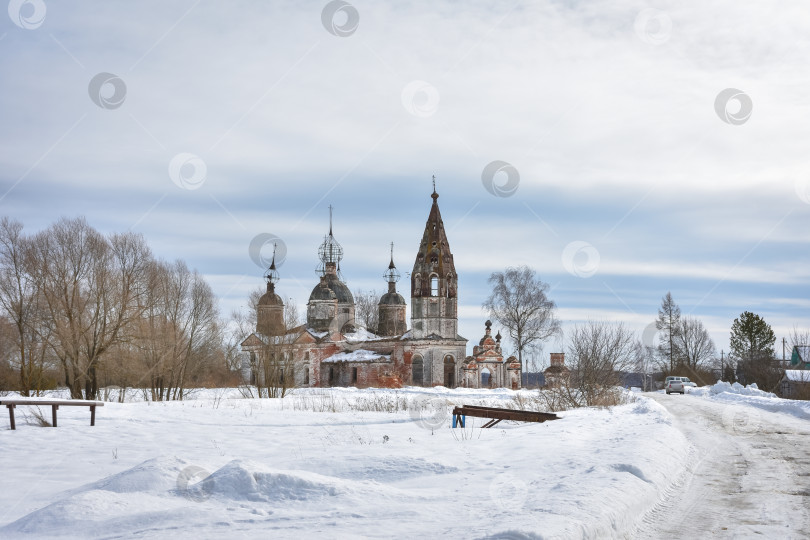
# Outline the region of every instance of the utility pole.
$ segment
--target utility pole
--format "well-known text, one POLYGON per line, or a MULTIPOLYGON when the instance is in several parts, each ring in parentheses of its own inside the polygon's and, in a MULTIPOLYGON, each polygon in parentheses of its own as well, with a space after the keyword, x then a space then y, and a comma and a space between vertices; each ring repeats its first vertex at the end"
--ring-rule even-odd
POLYGON ((720 379, 722 380, 724 376, 724 350, 721 349, 721 372, 720 379))

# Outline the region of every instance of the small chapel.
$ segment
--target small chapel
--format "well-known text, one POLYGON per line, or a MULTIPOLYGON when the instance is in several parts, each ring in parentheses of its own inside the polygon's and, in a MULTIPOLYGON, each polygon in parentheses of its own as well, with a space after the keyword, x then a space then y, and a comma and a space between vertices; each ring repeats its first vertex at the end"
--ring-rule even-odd
POLYGON ((257 303, 256 330, 242 342, 242 374, 246 381, 254 383, 271 371, 292 386, 315 387, 347 386, 370 387, 432 386, 481 388, 500 387, 519 389, 521 380, 520 364, 514 356, 504 360, 500 345, 501 335, 491 336, 491 323, 486 321, 485 334, 470 356, 466 356, 467 339, 458 334, 458 277, 439 208, 435 180, 431 206, 410 276, 411 328, 407 328, 405 299, 397 290, 400 274, 393 261, 393 249, 388 267, 383 276, 389 290, 378 299, 378 328, 363 328, 356 323, 354 297, 339 272, 344 251, 334 236, 331 225, 318 250, 320 279, 311 292, 307 305, 305 324, 288 327, 284 319, 284 303, 275 290, 280 279, 274 258, 264 276, 267 290, 257 303), (269 364, 281 367, 270 371, 256 368, 269 364))

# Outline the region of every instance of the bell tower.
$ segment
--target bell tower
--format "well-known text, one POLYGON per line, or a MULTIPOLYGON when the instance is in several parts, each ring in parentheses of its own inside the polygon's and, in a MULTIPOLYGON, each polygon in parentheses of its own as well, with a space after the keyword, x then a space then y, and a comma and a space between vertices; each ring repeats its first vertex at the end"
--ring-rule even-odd
POLYGON ((257 318, 256 331, 266 336, 275 336, 285 334, 284 309, 284 304, 281 298, 275 292, 275 285, 279 280, 279 276, 275 264, 275 245, 274 247, 273 258, 270 266, 264 275, 267 285, 266 293, 260 299, 257 306, 257 318))
POLYGON ((411 319, 412 335, 414 339, 438 338, 455 340, 458 336, 457 303, 457 282, 458 278, 437 202, 439 196, 435 188, 435 175, 433 181, 433 192, 431 196, 433 201, 411 275, 411 319))
POLYGON ((393 261, 393 242, 391 245, 391 259, 388 268, 383 277, 388 284, 388 292, 381 297, 378 306, 378 323, 377 334, 381 336, 397 336, 406 333, 406 306, 404 298, 396 291, 396 283, 400 278, 400 274, 396 268, 393 261))

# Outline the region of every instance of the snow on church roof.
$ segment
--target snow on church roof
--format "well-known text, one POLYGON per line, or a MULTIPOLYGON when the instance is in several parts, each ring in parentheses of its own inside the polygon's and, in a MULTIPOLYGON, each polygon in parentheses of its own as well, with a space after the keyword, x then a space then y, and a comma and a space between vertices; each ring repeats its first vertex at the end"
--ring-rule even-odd
POLYGON ((372 351, 361 349, 354 351, 347 351, 335 354, 323 360, 322 363, 349 362, 390 362, 390 355, 384 355, 372 351))
POLYGON ((356 332, 344 334, 344 339, 348 342, 374 341, 384 339, 361 327, 357 328, 356 332))

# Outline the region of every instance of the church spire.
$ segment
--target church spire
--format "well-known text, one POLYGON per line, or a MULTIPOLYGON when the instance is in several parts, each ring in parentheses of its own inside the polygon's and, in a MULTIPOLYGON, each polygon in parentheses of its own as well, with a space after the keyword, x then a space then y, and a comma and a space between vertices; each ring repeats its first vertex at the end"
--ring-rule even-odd
POLYGON ((276 268, 275 260, 277 245, 278 244, 274 243, 273 254, 272 258, 271 263, 268 269, 264 274, 264 277, 267 283, 267 292, 274 292, 274 288, 275 284, 280 280, 279 275, 276 268))
POLYGON ((396 268, 393 259, 393 241, 391 244, 391 257, 389 265, 387 270, 383 276, 384 280, 389 283, 389 292, 396 292, 395 284, 400 280, 400 274, 396 268))
POLYGON ((457 339, 457 287, 458 279, 437 200, 439 196, 435 189, 435 176, 433 176, 434 189, 431 195, 433 200, 411 275, 412 319, 412 328, 415 338, 419 339, 434 335, 449 339, 457 339))

